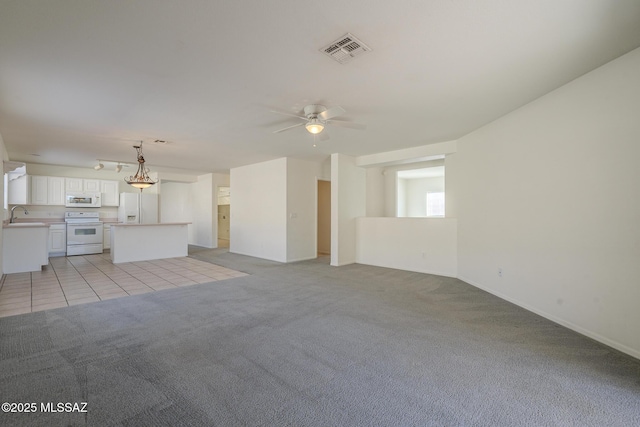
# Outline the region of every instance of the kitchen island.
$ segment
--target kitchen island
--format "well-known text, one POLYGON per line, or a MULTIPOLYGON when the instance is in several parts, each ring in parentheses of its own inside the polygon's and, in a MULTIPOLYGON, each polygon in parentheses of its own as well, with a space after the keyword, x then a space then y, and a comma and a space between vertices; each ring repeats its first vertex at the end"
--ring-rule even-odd
POLYGON ((111 246, 110 250, 112 263, 121 263, 179 257, 184 257, 188 255, 188 222, 178 223, 134 224, 123 223, 112 224, 110 234, 111 246))
POLYGON ((41 271, 42 267, 48 265, 48 245, 49 225, 41 222, 27 222, 23 223, 15 223, 3 225, 3 237, 2 244, 3 250, 2 265, 4 274, 41 271))

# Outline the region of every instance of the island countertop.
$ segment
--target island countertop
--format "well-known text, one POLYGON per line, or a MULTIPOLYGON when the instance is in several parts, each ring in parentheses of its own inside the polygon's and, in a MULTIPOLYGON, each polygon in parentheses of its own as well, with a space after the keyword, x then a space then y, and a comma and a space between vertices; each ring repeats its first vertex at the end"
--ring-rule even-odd
POLYGON ((105 225, 109 225, 113 227, 129 227, 152 226, 166 226, 185 225, 189 225, 193 223, 189 222, 166 222, 164 223, 145 223, 141 224, 135 223, 105 223, 105 225))

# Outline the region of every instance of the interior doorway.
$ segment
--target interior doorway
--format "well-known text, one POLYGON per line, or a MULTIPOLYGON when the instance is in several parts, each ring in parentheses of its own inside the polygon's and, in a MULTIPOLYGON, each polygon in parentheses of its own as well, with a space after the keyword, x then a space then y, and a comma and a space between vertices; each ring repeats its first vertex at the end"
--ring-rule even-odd
POLYGON ((218 248, 230 248, 230 187, 219 186, 218 189, 218 222, 217 220, 218 228, 218 248))
POLYGON ((317 193, 317 256, 325 256, 330 255, 331 251, 331 182, 324 180, 318 180, 317 193))

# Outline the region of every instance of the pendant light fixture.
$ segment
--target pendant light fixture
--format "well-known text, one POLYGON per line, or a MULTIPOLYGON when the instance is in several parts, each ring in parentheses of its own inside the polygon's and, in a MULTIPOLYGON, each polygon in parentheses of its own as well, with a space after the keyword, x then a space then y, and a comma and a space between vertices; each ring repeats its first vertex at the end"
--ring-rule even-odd
POLYGON ((153 185, 158 182, 150 178, 148 174, 148 170, 145 166, 145 162, 142 151, 142 140, 139 145, 133 147, 137 150, 137 154, 138 168, 135 176, 125 177, 125 182, 133 187, 141 189, 140 191, 153 185))

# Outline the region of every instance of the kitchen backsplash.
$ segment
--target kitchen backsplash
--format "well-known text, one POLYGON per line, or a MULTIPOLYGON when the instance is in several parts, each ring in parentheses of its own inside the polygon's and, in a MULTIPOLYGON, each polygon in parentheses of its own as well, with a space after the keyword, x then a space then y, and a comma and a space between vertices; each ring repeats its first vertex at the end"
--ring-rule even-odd
POLYGON ((60 220, 60 222, 64 222, 64 213, 67 211, 99 211, 101 220, 117 220, 118 214, 118 207, 88 208, 66 208, 62 206, 50 206, 26 205, 29 215, 25 216, 22 210, 16 209, 15 214, 16 218, 21 219, 27 219, 31 220, 38 219, 45 219, 49 221, 54 220, 60 220))

